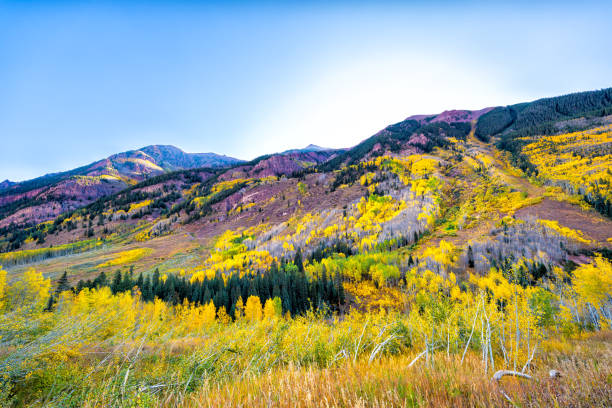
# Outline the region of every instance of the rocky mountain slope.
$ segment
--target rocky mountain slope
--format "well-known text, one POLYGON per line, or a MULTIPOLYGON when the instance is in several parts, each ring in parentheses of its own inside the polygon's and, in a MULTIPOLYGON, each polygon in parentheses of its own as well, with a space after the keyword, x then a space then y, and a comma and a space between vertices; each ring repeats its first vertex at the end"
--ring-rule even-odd
POLYGON ((64 212, 79 208, 100 198, 122 190, 149 177, 176 170, 205 167, 226 167, 238 164, 241 160, 212 153, 186 153, 173 146, 152 145, 136 150, 119 153, 79 168, 64 172, 51 174, 27 181, 14 183, 7 180, 0 185, 0 227, 13 223, 23 225, 35 224, 52 218, 64 212))
MULTIPOLYGON (((363 404, 362 377, 370 369, 382 395, 396 389, 408 390, 417 376, 432 378, 429 405, 482 406, 482 395, 492 396, 484 405, 503 406, 510 399, 491 376, 520 370, 533 379, 520 401, 508 382, 502 384, 516 402, 571 406, 611 400, 605 386, 609 368, 612 255, 612 154, 612 120, 604 92, 551 99, 533 127, 520 128, 518 118, 508 126, 498 124, 500 107, 477 112, 457 111, 409 119, 387 127, 351 149, 339 151, 308 149, 266 156, 230 167, 188 169, 157 174, 31 227, 10 225, 0 229, 0 281, 8 283, 3 300, 10 306, 4 323, 5 364, 24 399, 42 399, 55 392, 58 406, 71 405, 62 396, 93 382, 91 396, 106 395, 108 384, 121 384, 115 401, 173 403, 173 395, 186 395, 187 383, 206 382, 192 400, 223 406, 237 398, 236 389, 246 389, 240 401, 253 402, 252 389, 263 388, 253 373, 283 372, 290 363, 309 372, 291 370, 275 390, 313 374, 312 384, 325 373, 355 372, 356 383, 324 395, 327 403, 340 395, 357 395, 344 406, 363 404), (398 366, 412 377, 379 385, 398 366), (485 391, 468 401, 459 390, 474 389, 475 379, 485 391), (448 366, 469 380, 448 385, 448 366), (226 382, 226 376, 248 378, 248 388, 226 382), (53 384, 52 390, 29 397, 40 384, 53 384), (550 379, 550 370, 562 368, 563 377, 550 379), (168 391, 157 390, 158 385, 179 384, 168 391), (57 377, 65 384, 64 392, 56 391, 57 377), (577 347, 575 338, 592 340, 577 347)), ((416 401, 402 391, 389 404, 401 406, 416 401)), ((312 402, 312 386, 301 399, 312 402)), ((114 405, 110 399, 95 400, 98 405, 114 405)), ((259 405, 270 405, 267 393, 259 405)), ((86 188, 76 185, 74 195, 86 188)))
MULTIPOLYGON (((534 133, 529 140, 496 123, 498 111, 510 108, 488 108, 478 111, 451 111, 436 115, 418 115, 389 126, 349 150, 330 150, 313 147, 263 157, 229 167, 163 172, 164 167, 202 164, 169 147, 152 147, 113 156, 86 168, 86 177, 74 173, 54 184, 23 191, 19 202, 3 192, 4 209, 21 202, 24 206, 3 218, 0 230, 0 250, 43 253, 54 259, 55 248, 70 246, 96 238, 111 252, 119 243, 130 248, 148 248, 139 267, 146 271, 154 267, 171 270, 177 265, 194 268, 208 258, 211 246, 224 232, 237 231, 250 237, 247 245, 237 255, 235 267, 244 268, 240 256, 254 266, 262 254, 280 259, 294 256, 299 247, 305 257, 340 249, 349 255, 379 248, 427 247, 445 240, 465 252, 470 241, 472 257, 483 255, 474 267, 485 269, 494 261, 490 254, 500 251, 498 226, 520 218, 537 231, 544 227, 555 243, 533 244, 532 254, 551 252, 537 262, 560 263, 576 255, 579 247, 596 248, 611 246, 605 231, 612 230, 609 214, 611 196, 609 144, 612 102, 608 99, 609 90, 549 99, 543 105, 559 107, 537 116, 540 124, 553 124, 545 134, 534 133), (565 152, 557 161, 563 171, 551 167, 546 155, 554 154, 555 144, 565 152), (583 140, 576 146, 576 136, 568 132, 568 122, 583 140), (574 252, 558 251, 560 241, 574 252), (581 219, 582 229, 576 230, 574 219, 581 219), (31 227, 9 225, 16 220, 31 227), (563 211, 550 210, 562 206, 563 211), (579 188, 587 182, 588 189, 579 188)), ((74 258, 74 270, 85 276, 98 252, 86 252, 74 258)), ((508 240, 518 239, 528 231, 516 226, 508 240)), ((542 102, 521 105, 523 113, 536 109, 542 102)), ((65 263, 49 261, 49 272, 65 263)))
POLYGON ((324 162, 338 154, 338 150, 321 148, 314 146, 261 157, 248 162, 212 153, 186 153, 174 146, 162 145, 156 145, 116 154, 107 158, 70 171, 46 175, 39 178, 18 183, 4 181, 0 190, 0 228, 13 224, 22 226, 33 225, 52 219, 61 214, 82 207, 99 199, 119 192, 146 179, 169 172, 188 169, 205 168, 213 169, 226 168, 231 169, 225 178, 248 177, 287 176, 324 162))

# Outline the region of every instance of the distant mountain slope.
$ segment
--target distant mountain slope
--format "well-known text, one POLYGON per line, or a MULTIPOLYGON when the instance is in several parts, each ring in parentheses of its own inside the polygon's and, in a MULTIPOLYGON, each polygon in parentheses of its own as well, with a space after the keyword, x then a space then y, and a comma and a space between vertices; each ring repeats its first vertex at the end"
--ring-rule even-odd
POLYGON ((51 219, 64 212, 81 207, 100 198, 120 191, 131 185, 150 177, 170 171, 185 169, 208 167, 228 167, 241 163, 238 159, 212 153, 186 153, 177 147, 165 145, 153 145, 136 150, 119 153, 102 160, 69 171, 50 174, 34 179, 18 183, 4 182, 0 188, 0 227, 12 224, 34 224, 51 219))
POLYGON ((363 141, 354 147, 341 152, 335 157, 322 165, 320 170, 327 171, 338 169, 343 165, 357 164, 362 160, 382 155, 386 153, 426 153, 432 151, 433 147, 447 145, 449 137, 464 139, 469 133, 472 125, 466 121, 450 122, 442 121, 427 121, 408 118, 401 122, 388 126, 371 137, 363 141))
POLYGON ((228 156, 211 153, 186 153, 174 146, 170 145, 151 145, 139 150, 153 158, 158 165, 166 170, 173 170, 193 168, 206 167, 214 168, 217 167, 228 167, 238 164, 243 161, 228 156))
POLYGON ((338 155, 339 150, 315 150, 311 151, 301 150, 295 150, 277 154, 262 156, 252 161, 235 167, 228 170, 221 178, 228 179, 257 177, 280 176, 290 176, 295 173, 329 161, 338 155))
POLYGON ((337 149, 327 148, 319 146, 312 144, 310 144, 304 148, 300 149, 292 149, 284 151, 280 154, 302 153, 315 152, 321 152, 334 151, 345 150, 343 149, 337 149))
POLYGON ((2 182, 0 182, 0 191, 4 190, 5 189, 10 187, 16 183, 11 181, 7 179, 2 182))
MULTIPOLYGON (((525 143, 528 138, 518 136, 525 134, 531 135, 530 143, 544 134, 565 131, 569 127, 589 128, 612 121, 612 117, 603 116, 612 108, 612 89, 582 93, 504 107, 487 108, 479 110, 451 110, 432 115, 415 115, 385 128, 350 149, 328 149, 313 145, 260 157, 248 162, 210 153, 188 154, 173 146, 148 146, 138 150, 119 153, 94 163, 66 172, 47 175, 36 179, 14 184, 8 181, 0 184, 0 235, 12 234, 10 248, 18 248, 28 235, 19 235, 22 226, 37 225, 36 229, 47 230, 39 224, 88 205, 84 210, 90 221, 107 211, 130 213, 130 204, 138 204, 150 199, 154 200, 149 210, 136 212, 138 216, 155 218, 181 214, 186 225, 195 220, 211 219, 218 223, 230 216, 230 212, 259 205, 262 200, 274 202, 274 210, 257 217, 258 222, 269 218, 280 221, 306 201, 305 197, 297 198, 280 208, 278 198, 293 196, 295 191, 280 191, 287 188, 297 189, 298 180, 309 180, 310 187, 300 186, 299 193, 312 199, 311 207, 321 209, 330 202, 343 208, 350 201, 340 201, 361 197, 366 189, 369 168, 377 166, 373 159, 382 156, 402 158, 418 155, 439 161, 443 167, 454 161, 456 166, 465 166, 469 159, 462 161, 467 149, 475 149, 473 133, 486 141, 490 136, 502 142, 525 143), (446 156, 440 157, 440 150, 446 151, 446 156), (132 195, 132 190, 142 193, 132 195)), ((570 193, 583 195, 587 201, 607 215, 610 199, 598 177, 588 191, 566 189, 570 193), (595 188, 605 193, 592 193, 595 188)), ((519 148, 513 151, 512 164, 527 173, 537 175, 539 165, 519 148)), ((609 145, 605 141, 596 147, 604 154, 609 145)), ((565 188, 563 178, 554 182, 565 188)), ((481 143, 489 149, 493 149, 492 144, 481 143)))
POLYGON ((479 118, 475 135, 486 142, 492 135, 505 135, 507 140, 523 136, 537 134, 550 134, 560 131, 558 122, 573 119, 579 117, 599 117, 612 114, 612 87, 604 90, 575 93, 556 97, 540 99, 532 102, 515 104, 503 107, 497 107, 484 114, 479 118))
POLYGON ((439 114, 427 115, 412 115, 405 120, 415 120, 422 124, 441 122, 451 123, 454 122, 470 122, 478 119, 483 115, 494 109, 494 107, 490 107, 475 111, 467 110, 448 110, 439 114))

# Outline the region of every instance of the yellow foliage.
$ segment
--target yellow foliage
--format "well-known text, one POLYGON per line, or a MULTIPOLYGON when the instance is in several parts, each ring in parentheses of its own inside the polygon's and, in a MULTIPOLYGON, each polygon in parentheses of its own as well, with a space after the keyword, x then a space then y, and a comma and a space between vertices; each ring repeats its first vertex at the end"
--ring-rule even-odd
POLYGON ((97 264, 97 268, 101 268, 106 267, 122 265, 127 263, 131 263, 135 262, 151 252, 151 249, 147 248, 137 248, 135 249, 129 250, 121 252, 114 254, 114 258, 98 265, 97 264))
POLYGON ((217 312, 217 319, 220 324, 226 324, 231 323, 231 317, 227 314, 225 306, 220 306, 217 312))
POLYGON ((21 262, 26 262, 60 255, 85 251, 102 245, 102 241, 95 239, 86 240, 47 248, 41 248, 17 251, 0 253, 0 264, 8 265, 13 264, 18 264, 21 262))
POLYGON ((271 320, 274 320, 282 317, 282 303, 280 298, 276 297, 274 299, 270 298, 266 300, 265 305, 263 311, 264 318, 271 320))
POLYGON ((587 244, 591 242, 590 240, 586 239, 581 231, 562 226, 556 221, 552 220, 539 219, 538 222, 543 225, 550 229, 555 231, 561 235, 581 243, 587 244))
POLYGON ((15 281, 8 289, 11 301, 11 306, 14 308, 18 308, 30 304, 34 305, 36 310, 41 310, 45 306, 50 295, 51 283, 50 279, 45 279, 41 273, 30 267, 24 274, 22 280, 15 281))
POLYGON ((546 183, 563 187, 570 195, 596 195, 601 197, 605 200, 612 200, 612 154, 610 154, 609 146, 612 142, 612 124, 584 131, 548 136, 539 136, 536 141, 527 144, 522 151, 538 169, 538 178, 546 183))
POLYGON ((1 312, 4 308, 5 304, 6 292, 6 272, 2 267, 0 264, 0 310, 1 312))
POLYGON ((149 199, 138 203, 134 203, 130 205, 130 207, 128 211, 128 214, 131 214, 145 207, 149 206, 152 202, 153 201, 149 199))
POLYGON ((582 302, 589 303, 597 308, 601 308, 609 300, 612 295, 612 264, 603 257, 599 256, 595 258, 593 263, 581 265, 574 271, 573 286, 578 295, 578 299, 582 302))
POLYGON ((235 308, 234 317, 236 320, 240 320, 244 315, 244 304, 241 296, 240 295, 237 301, 236 300, 235 308))
POLYGON ((215 321, 216 313, 216 309, 214 304, 212 300, 204 307, 203 316, 203 322, 206 324, 210 324, 214 322, 215 321))
POLYGON ((244 312, 246 319, 252 321, 261 320, 263 314, 261 302, 258 296, 250 296, 247 300, 244 312))

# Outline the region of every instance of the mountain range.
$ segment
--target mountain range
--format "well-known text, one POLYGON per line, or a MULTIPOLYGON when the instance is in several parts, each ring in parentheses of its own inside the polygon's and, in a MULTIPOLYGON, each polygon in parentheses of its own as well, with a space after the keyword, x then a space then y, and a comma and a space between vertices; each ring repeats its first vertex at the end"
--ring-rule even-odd
MULTIPOLYGON (((229 227, 288 222, 295 215, 303 212, 346 211, 359 199, 372 193, 385 194, 387 174, 379 160, 413 160, 418 157, 433 161, 439 169, 438 179, 443 181, 446 204, 461 208, 475 198, 464 190, 466 183, 475 187, 489 184, 491 177, 503 177, 500 186, 528 195, 537 191, 541 200, 548 202, 543 189, 515 176, 544 177, 547 171, 526 146, 549 136, 603 128, 612 122, 612 88, 542 99, 527 103, 476 110, 450 110, 437 114, 409 116, 403 121, 390 125, 353 147, 344 149, 328 149, 313 145, 263 156, 249 162, 212 153, 187 154, 175 146, 157 145, 116 154, 83 167, 18 183, 6 181, 0 184, 0 249, 37 248, 48 244, 59 245, 77 241, 85 236, 104 236, 144 221, 160 235, 159 225, 165 224, 164 231, 189 231, 201 244, 229 227), (65 227, 65 219, 82 218, 85 232, 65 227), (466 165, 476 166, 476 174, 466 175, 466 165), (375 190, 366 187, 378 179, 375 190), (97 216, 100 220, 97 226, 90 222, 97 216), (486 172, 486 178, 474 184, 486 172)), ((609 169, 600 173, 584 170, 579 183, 567 175, 547 175, 548 189, 559 188, 605 216, 612 214, 609 169)), ((607 164, 610 143, 605 139, 578 148, 567 145, 571 156, 584 155, 586 160, 607 164)), ((603 220, 593 231, 595 238, 607 245, 602 228, 609 224, 603 220)), ((422 226, 412 232, 422 233, 428 229, 422 226)), ((535 205, 530 211, 546 211, 535 205)))
POLYGON ((246 161, 223 155, 212 153, 187 153, 174 146, 168 145, 152 145, 138 149, 115 154, 85 166, 59 173, 48 174, 34 179, 21 182, 13 182, 6 180, 0 184, 0 227, 12 224, 23 225, 47 221, 64 212, 79 208, 101 198, 120 191, 150 177, 174 171, 201 168, 227 168, 246 164, 239 170, 250 169, 256 174, 289 174, 311 164, 317 164, 334 154, 335 150, 310 145, 303 149, 296 149, 257 159, 250 166, 246 161))

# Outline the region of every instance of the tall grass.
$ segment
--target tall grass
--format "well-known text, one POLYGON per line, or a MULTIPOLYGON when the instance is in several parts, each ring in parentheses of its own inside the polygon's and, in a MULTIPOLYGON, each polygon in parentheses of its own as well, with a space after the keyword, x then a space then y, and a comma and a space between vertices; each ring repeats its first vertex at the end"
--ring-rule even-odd
POLYGON ((160 371, 166 369, 167 361, 175 358, 183 364, 174 364, 173 383, 159 383, 148 386, 131 386, 130 377, 142 377, 140 370, 152 370, 151 363, 126 369, 129 359, 121 363, 115 362, 105 371, 111 375, 100 383, 97 392, 90 392, 84 396, 83 406, 204 407, 415 407, 420 406, 443 407, 506 406, 538 407, 542 406, 607 407, 612 403, 612 333, 606 332, 587 339, 545 344, 546 349, 530 373, 535 380, 505 379, 499 384, 491 380, 491 375, 485 375, 479 353, 470 351, 462 363, 459 355, 441 356, 428 364, 424 361, 409 367, 417 353, 412 352, 384 357, 370 361, 366 354, 354 360, 346 359, 339 364, 324 368, 314 364, 302 366, 291 362, 258 372, 250 371, 221 380, 207 374, 217 362, 218 355, 206 353, 186 353, 191 357, 184 359, 178 358, 190 347, 185 344, 176 347, 161 364, 160 371), (562 371, 562 378, 551 379, 547 373, 552 368, 562 371))
MULTIPOLYGON (((358 320, 331 326, 323 321, 304 319, 288 322, 241 322, 225 326, 217 324, 206 330, 181 335, 179 331, 161 327, 154 320, 135 337, 128 339, 119 335, 77 346, 105 323, 97 320, 80 326, 88 328, 78 337, 73 321, 22 348, 3 348, 3 358, 14 356, 9 364, 24 365, 28 373, 20 372, 4 402, 12 395, 18 406, 85 407, 113 406, 140 407, 257 407, 261 406, 296 407, 345 407, 434 406, 438 407, 511 406, 502 391, 518 406, 610 406, 612 399, 612 332, 608 331, 587 337, 568 340, 548 340, 541 343, 541 350, 527 371, 535 381, 504 379, 499 385, 491 380, 492 373, 485 374, 480 350, 470 348, 462 362, 461 353, 448 354, 441 350, 428 360, 424 357, 411 364, 422 349, 394 339, 388 340, 397 330, 383 321, 358 320), (560 370, 563 376, 555 381, 547 377, 550 369, 560 370), (51 343, 57 352, 53 352, 41 340, 51 343)), ((503 356, 496 356, 496 366, 503 366, 503 356)), ((3 372, 10 372, 10 367, 3 366, 3 372)))

